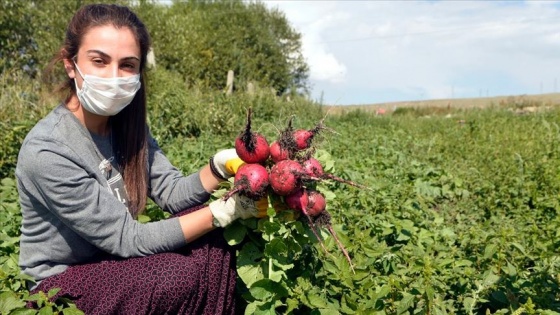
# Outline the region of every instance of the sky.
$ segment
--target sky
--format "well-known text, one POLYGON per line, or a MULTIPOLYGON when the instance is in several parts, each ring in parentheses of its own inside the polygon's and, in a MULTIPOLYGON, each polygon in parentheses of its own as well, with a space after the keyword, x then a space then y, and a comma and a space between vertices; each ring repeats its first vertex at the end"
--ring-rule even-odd
POLYGON ((302 52, 310 68, 309 79, 312 99, 331 105, 372 104, 406 101, 552 93, 560 92, 560 1, 372 1, 264 0, 266 6, 282 11, 294 29, 302 35, 302 52))

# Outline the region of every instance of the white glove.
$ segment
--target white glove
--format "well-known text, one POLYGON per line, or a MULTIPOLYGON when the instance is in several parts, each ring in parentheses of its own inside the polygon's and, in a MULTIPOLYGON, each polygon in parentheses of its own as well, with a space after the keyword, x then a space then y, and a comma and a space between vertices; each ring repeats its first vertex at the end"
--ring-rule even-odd
POLYGON ((238 169, 241 165, 246 164, 238 156, 235 149, 226 149, 219 152, 211 158, 210 163, 211 169, 215 176, 223 179, 227 179, 235 175, 238 169))
POLYGON ((257 201, 253 200, 250 198, 238 194, 234 194, 225 201, 221 198, 211 202, 209 205, 210 210, 214 218, 215 226, 221 227, 225 227, 238 218, 245 219, 253 217, 265 217, 268 206, 268 202, 267 198, 263 198, 257 201))

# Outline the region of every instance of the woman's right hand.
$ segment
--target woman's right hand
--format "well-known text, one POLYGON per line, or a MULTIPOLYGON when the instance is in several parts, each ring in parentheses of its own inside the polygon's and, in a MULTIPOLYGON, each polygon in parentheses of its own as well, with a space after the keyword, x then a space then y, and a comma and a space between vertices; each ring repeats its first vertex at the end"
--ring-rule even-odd
POLYGON ((220 227, 224 227, 239 218, 244 219, 255 217, 265 217, 268 209, 268 199, 265 197, 256 201, 243 195, 235 194, 226 200, 221 198, 211 202, 209 205, 210 211, 220 227))

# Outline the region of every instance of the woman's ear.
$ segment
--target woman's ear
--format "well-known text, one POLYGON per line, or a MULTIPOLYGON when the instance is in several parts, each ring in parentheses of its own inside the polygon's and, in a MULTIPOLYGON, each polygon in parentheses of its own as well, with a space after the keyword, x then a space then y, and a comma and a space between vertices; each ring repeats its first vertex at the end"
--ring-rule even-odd
MULTIPOLYGON (((74 79, 75 77, 75 67, 74 62, 70 59, 63 58, 62 60, 63 60, 65 70, 70 79, 74 79)), ((61 55, 63 56, 67 55, 62 50, 61 55)))

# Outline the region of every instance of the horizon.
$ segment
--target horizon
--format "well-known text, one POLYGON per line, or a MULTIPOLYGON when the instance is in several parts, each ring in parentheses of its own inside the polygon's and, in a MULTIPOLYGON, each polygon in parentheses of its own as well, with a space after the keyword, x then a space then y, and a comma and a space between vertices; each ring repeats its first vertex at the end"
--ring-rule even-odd
POLYGON ((434 102, 443 102, 447 101, 451 102, 453 101, 457 102, 469 100, 483 100, 496 99, 519 98, 544 98, 551 97, 560 101, 560 92, 552 93, 522 94, 516 94, 502 95, 474 97, 450 98, 440 98, 417 100, 419 99, 408 99, 397 101, 391 101, 376 103, 350 104, 342 104, 338 105, 334 104, 323 104, 330 106, 378 106, 391 104, 398 103, 418 103, 427 102, 425 103, 434 102))
POLYGON ((558 92, 558 75, 555 69, 559 66, 554 54, 560 47, 560 1, 409 1, 405 2, 387 1, 262 1, 270 8, 276 8, 284 13, 289 22, 302 36, 302 51, 310 67, 311 99, 331 105, 366 104, 415 100, 493 97, 503 95, 543 94, 558 92))

